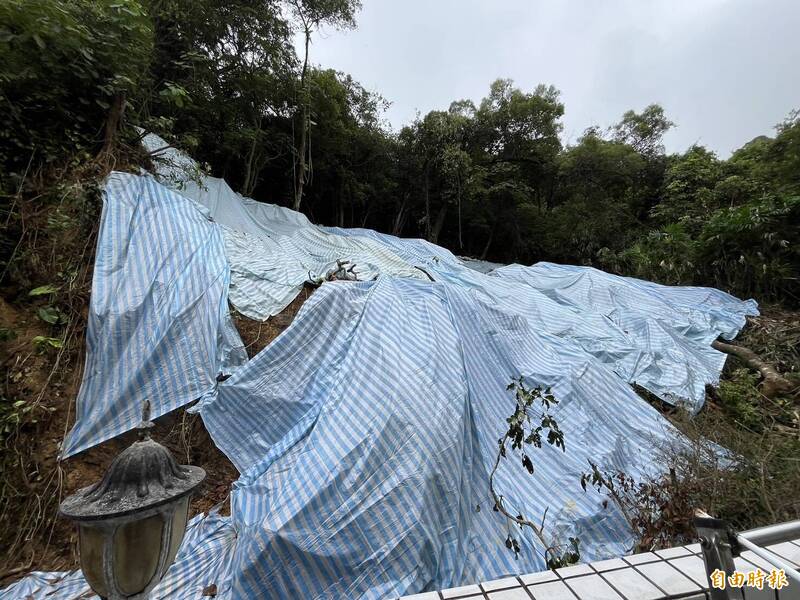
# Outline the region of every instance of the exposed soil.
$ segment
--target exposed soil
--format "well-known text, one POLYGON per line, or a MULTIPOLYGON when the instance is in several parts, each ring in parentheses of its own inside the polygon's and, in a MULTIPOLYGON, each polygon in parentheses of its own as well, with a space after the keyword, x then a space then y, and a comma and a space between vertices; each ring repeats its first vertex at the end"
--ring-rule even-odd
POLYGON ((300 308, 313 292, 315 288, 307 284, 299 294, 283 311, 264 322, 255 321, 244 316, 237 312, 233 312, 233 319, 250 358, 257 354, 270 343, 291 324, 300 308))
MULTIPOLYGON (((37 350, 31 340, 48 334, 47 328, 34 316, 32 309, 20 310, 0 298, 0 329, 14 331, 15 338, 0 345, 0 363, 4 372, 3 402, 12 402, 41 397, 31 411, 22 417, 19 428, 6 438, 0 469, 0 518, 2 523, 19 525, 0 528, 0 565, 0 589, 32 570, 69 570, 77 567, 76 534, 72 525, 56 516, 60 499, 100 479, 112 460, 135 439, 135 432, 129 432, 59 463, 56 459, 61 441, 74 422, 74 403, 80 383, 84 352, 83 333, 70 348, 37 350)), ((223 504, 222 513, 228 515, 230 487, 239 474, 226 456, 215 446, 198 415, 191 414, 182 408, 157 419, 153 437, 168 448, 180 462, 204 467, 208 476, 191 502, 191 516, 223 504)), ((307 288, 280 314, 263 323, 235 314, 234 320, 250 357, 258 353, 290 325, 296 314, 314 288, 307 288)))

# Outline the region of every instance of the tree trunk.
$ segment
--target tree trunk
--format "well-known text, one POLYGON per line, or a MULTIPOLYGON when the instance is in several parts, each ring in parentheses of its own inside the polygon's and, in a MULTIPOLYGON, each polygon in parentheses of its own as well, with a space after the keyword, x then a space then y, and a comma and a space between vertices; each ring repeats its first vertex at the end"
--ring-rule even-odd
POLYGON ((337 215, 337 227, 344 227, 344 181, 341 179, 339 187, 339 197, 337 215))
POLYGON ((307 141, 309 126, 309 104, 310 100, 306 82, 308 65, 310 36, 311 32, 308 26, 305 30, 305 49, 304 60, 300 83, 302 98, 300 133, 300 138, 296 161, 295 184, 295 195, 293 209, 299 211, 303 196, 303 188, 306 181, 306 174, 307 166, 306 161, 307 145, 307 141))
POLYGON ((752 351, 747 348, 723 342, 719 340, 715 340, 712 344, 712 347, 721 352, 735 356, 741 360, 744 364, 760 373, 763 378, 761 389, 762 394, 768 398, 772 398, 778 395, 791 393, 797 386, 779 374, 772 365, 768 364, 752 351))
POLYGON ((101 155, 109 155, 113 149, 116 139, 117 134, 124 112, 126 104, 125 94, 120 92, 115 95, 106 120, 104 131, 104 143, 101 151, 101 155))
MULTIPOLYGON (((257 170, 255 167, 254 169, 258 138, 257 134, 253 136, 250 148, 248 152, 242 189, 242 194, 249 197, 254 190, 257 177, 257 170)), ((258 130, 260 133, 260 124, 257 124, 258 130)))
POLYGON ((350 206, 350 227, 353 227, 355 222, 355 203, 351 201, 350 206))
POLYGON ((374 202, 370 202, 367 206, 365 213, 361 221, 361 228, 365 228, 367 223, 368 218, 370 215, 374 202))
POLYGON ((480 257, 480 260, 486 260, 487 255, 492 242, 496 226, 497 225, 493 225, 486 243, 480 257))
POLYGON ((436 222, 430 236, 430 240, 433 244, 438 243, 438 238, 442 229, 448 209, 448 205, 445 201, 441 207, 437 215, 436 222))
POLYGON ((425 238, 430 241, 431 229, 430 220, 431 222, 430 213, 429 183, 428 174, 428 170, 426 165, 425 169, 424 178, 425 206, 425 238))
POLYGON ((405 224, 406 218, 407 217, 406 208, 409 195, 407 192, 403 197, 403 201, 399 209, 395 218, 392 230, 392 235, 399 236, 405 224))
POLYGON ((460 177, 457 181, 457 195, 458 217, 458 239, 459 249, 463 251, 462 226, 461 200, 461 192, 460 177))

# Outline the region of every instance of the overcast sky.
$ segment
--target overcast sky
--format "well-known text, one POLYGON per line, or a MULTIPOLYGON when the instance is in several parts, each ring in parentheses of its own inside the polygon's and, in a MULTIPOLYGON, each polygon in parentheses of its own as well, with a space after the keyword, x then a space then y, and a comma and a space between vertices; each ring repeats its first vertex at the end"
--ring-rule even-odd
POLYGON ((381 93, 392 104, 386 116, 396 130, 413 119, 418 112, 447 108, 452 100, 466 98, 477 102, 487 93, 490 82, 499 77, 511 78, 526 91, 541 82, 560 88, 565 106, 563 139, 573 143, 589 125, 609 126, 629 108, 638 110, 653 102, 661 103, 677 126, 665 140, 669 151, 681 151, 696 141, 724 156, 759 134, 774 134, 773 126, 800 104, 800 0, 364 0, 356 31, 341 32, 328 29, 315 36, 311 52, 312 63, 348 72, 369 89, 381 93))

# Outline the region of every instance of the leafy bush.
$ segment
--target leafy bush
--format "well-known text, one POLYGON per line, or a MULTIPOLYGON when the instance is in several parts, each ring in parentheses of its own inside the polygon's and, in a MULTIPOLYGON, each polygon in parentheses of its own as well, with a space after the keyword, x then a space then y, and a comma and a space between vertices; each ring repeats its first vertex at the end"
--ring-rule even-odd
POLYGON ((0 164, 4 165, 6 175, 23 172, 28 166, 63 160, 68 156, 77 161, 94 148, 101 139, 106 115, 115 95, 133 90, 148 64, 152 47, 152 30, 139 0, 5 0, 0 5, 0 164))
POLYGON ((649 234, 624 251, 615 253, 606 249, 598 254, 598 259, 605 268, 642 278, 674 285, 711 285, 742 295, 798 303, 800 295, 800 196, 779 197, 768 195, 739 206, 714 210, 705 220, 698 234, 692 237, 679 222, 649 234))
POLYGON ((721 381, 716 394, 723 408, 731 417, 733 421, 742 425, 751 430, 758 431, 762 429, 763 411, 760 406, 762 398, 758 391, 757 386, 759 377, 745 369, 736 369, 728 379, 721 381))
POLYGON ((768 197, 733 208, 721 209, 713 213, 706 223, 699 237, 697 260, 704 270, 709 280, 716 282, 721 287, 749 294, 757 294, 763 298, 800 300, 800 211, 800 196, 782 197, 768 197))
POLYGON ((696 272, 694 256, 696 252, 696 242, 687 234, 682 225, 676 223, 665 227, 660 231, 652 232, 622 252, 614 253, 606 249, 598 254, 598 261, 606 268, 640 278, 656 280, 666 284, 675 285, 693 283, 696 272))

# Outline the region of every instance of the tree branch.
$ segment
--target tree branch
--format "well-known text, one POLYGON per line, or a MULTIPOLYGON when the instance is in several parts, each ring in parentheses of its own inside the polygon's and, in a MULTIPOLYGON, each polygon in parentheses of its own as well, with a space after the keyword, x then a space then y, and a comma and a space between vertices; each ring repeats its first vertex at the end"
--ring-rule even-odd
MULTIPOLYGON (((498 451, 497 457, 489 478, 489 488, 498 511, 510 520, 521 526, 525 526, 530 527, 541 542, 546 547, 546 552, 552 550, 552 546, 548 544, 543 535, 544 517, 540 528, 536 524, 520 515, 516 516, 510 514, 504 506, 502 496, 498 495, 494 488, 494 483, 493 479, 502 457, 502 452, 498 451)), ((505 444, 509 437, 508 433, 506 433, 500 444, 500 448, 505 447, 505 444)))

